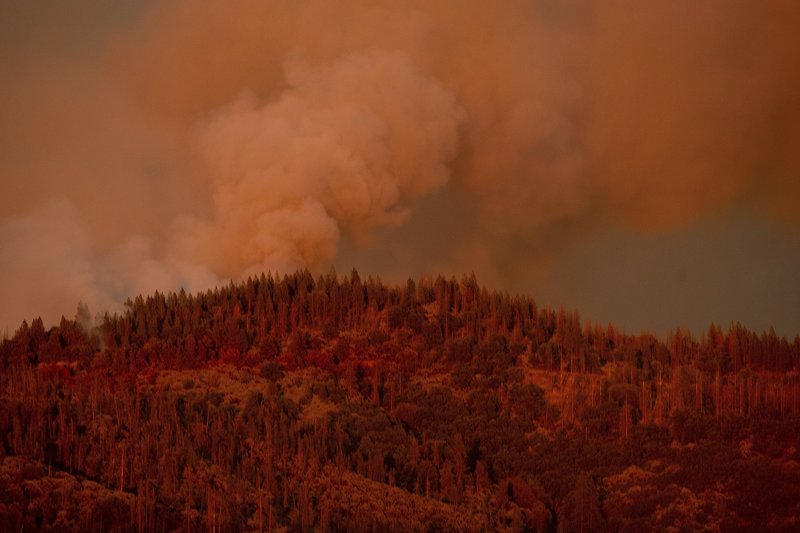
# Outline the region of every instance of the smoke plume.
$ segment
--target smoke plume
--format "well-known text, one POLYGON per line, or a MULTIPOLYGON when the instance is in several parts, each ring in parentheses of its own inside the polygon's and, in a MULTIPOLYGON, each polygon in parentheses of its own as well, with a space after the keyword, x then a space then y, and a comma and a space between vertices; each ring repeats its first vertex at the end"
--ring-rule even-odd
POLYGON ((442 187, 449 180, 449 166, 456 154, 461 114, 452 94, 435 81, 422 75, 404 54, 372 51, 349 55, 319 67, 290 63, 286 75, 287 88, 270 102, 262 103, 247 93, 213 113, 198 126, 198 146, 209 173, 213 192, 213 222, 195 224, 185 237, 195 246, 199 258, 212 263, 217 271, 233 278, 274 268, 284 271, 305 267, 317 269, 330 264, 335 257, 341 230, 362 231, 376 225, 402 223, 415 200, 442 187))
POLYGON ((0 90, 1 194, 0 251, 1 324, 13 328, 23 316, 71 314, 80 299, 94 310, 117 309, 124 298, 139 291, 197 288, 267 270, 325 269, 352 249, 385 253, 390 239, 409 274, 423 270, 476 271, 484 280, 511 286, 543 269, 566 245, 613 226, 658 233, 684 228, 719 213, 742 208, 796 226, 800 193, 800 49, 794 42, 800 5, 790 0, 761 3, 746 1, 668 2, 512 0, 496 4, 475 0, 416 1, 360 0, 288 2, 252 0, 213 2, 168 0, 123 13, 108 6, 79 13, 77 22, 65 22, 57 10, 5 14, 17 27, 3 33, 4 85, 0 90), (56 27, 56 45, 45 44, 56 27))

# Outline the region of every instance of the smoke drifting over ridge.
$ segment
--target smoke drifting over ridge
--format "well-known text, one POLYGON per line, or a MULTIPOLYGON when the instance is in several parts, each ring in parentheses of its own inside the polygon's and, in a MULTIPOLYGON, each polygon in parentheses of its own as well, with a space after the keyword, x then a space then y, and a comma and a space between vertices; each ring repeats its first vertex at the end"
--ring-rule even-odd
MULTIPOLYGON (((14 328, 22 318, 42 314, 48 322, 71 312, 80 298, 94 310, 115 308, 125 297, 140 291, 201 288, 264 270, 324 269, 336 259, 343 238, 368 243, 385 228, 406 226, 420 203, 447 196, 448 218, 463 220, 444 229, 418 222, 412 226, 438 235, 441 246, 410 269, 475 270, 483 280, 511 285, 570 243, 608 227, 631 227, 644 232, 667 232, 740 205, 790 224, 798 224, 800 191, 800 50, 792 37, 800 18, 796 2, 707 1, 670 3, 510 1, 495 5, 478 1, 402 2, 345 0, 291 3, 248 0, 208 3, 175 0, 157 3, 107 30, 95 28, 97 46, 58 58, 37 46, 8 60, 0 96, 2 207, 0 226, 0 324, 14 328)), ((56 24, 44 14, 28 17, 32 36, 56 24)))
POLYGON ((222 258, 214 270, 233 277, 259 273, 268 267, 288 271, 303 267, 322 268, 335 258, 340 230, 356 231, 377 225, 401 223, 411 202, 445 185, 450 175, 449 165, 455 157, 461 113, 452 95, 433 80, 421 75, 404 54, 382 52, 357 53, 318 67, 291 64, 287 69, 288 88, 274 100, 262 105, 253 96, 244 96, 216 112, 199 126, 199 146, 213 183, 214 223, 195 225, 188 236, 202 256, 210 244, 220 246, 223 253, 204 258, 203 263, 214 263, 214 256, 222 258))

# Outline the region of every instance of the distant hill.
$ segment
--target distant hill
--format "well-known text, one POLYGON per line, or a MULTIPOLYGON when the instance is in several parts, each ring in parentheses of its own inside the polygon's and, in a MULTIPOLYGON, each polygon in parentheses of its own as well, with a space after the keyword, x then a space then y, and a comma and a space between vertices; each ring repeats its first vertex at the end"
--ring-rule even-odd
POLYGON ((757 334, 735 323, 725 330, 713 325, 698 339, 679 329, 663 340, 648 334, 628 335, 613 327, 582 323, 577 312, 537 307, 533 299, 482 288, 473 277, 424 279, 395 286, 357 274, 314 276, 304 270, 284 277, 262 276, 199 294, 161 293, 129 299, 124 314, 106 317, 90 331, 72 319, 46 331, 40 318, 24 324, 0 346, 0 519, 11 531, 162 530, 490 531, 797 530, 800 513, 800 339, 779 338, 773 331, 757 334), (92 503, 84 513, 76 503, 92 503))

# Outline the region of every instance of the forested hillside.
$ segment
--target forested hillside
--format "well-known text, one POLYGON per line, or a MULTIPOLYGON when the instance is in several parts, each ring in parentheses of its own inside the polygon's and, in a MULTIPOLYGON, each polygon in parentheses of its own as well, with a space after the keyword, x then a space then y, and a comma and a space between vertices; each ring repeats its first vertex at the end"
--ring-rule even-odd
POLYGON ((11 531, 309 531, 697 531, 796 531, 800 526, 800 337, 789 341, 772 331, 756 334, 736 323, 724 330, 713 325, 699 339, 679 329, 662 340, 650 334, 630 335, 609 326, 583 323, 576 312, 537 307, 533 299, 485 289, 473 277, 424 279, 395 287, 357 274, 315 276, 305 271, 282 277, 265 276, 198 294, 156 294, 129 300, 123 314, 105 317, 93 328, 77 317, 47 331, 40 318, 24 324, 0 346, 0 529, 11 531))

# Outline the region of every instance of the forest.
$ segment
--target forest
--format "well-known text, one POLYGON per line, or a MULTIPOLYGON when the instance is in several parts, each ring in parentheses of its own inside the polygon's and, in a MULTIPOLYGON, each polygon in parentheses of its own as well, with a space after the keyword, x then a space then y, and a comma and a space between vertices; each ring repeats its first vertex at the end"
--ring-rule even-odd
POLYGON ((0 347, 0 531, 232 531, 551 531, 798 531, 800 519, 800 339, 750 331, 740 324, 712 325, 699 336, 678 328, 662 338, 583 321, 576 311, 538 307, 533 298, 485 288, 472 276, 423 278, 396 285, 357 273, 314 275, 305 270, 282 276, 267 274, 200 293, 157 293, 128 300, 122 313, 90 319, 86 306, 48 330, 39 318, 24 322, 0 347))

